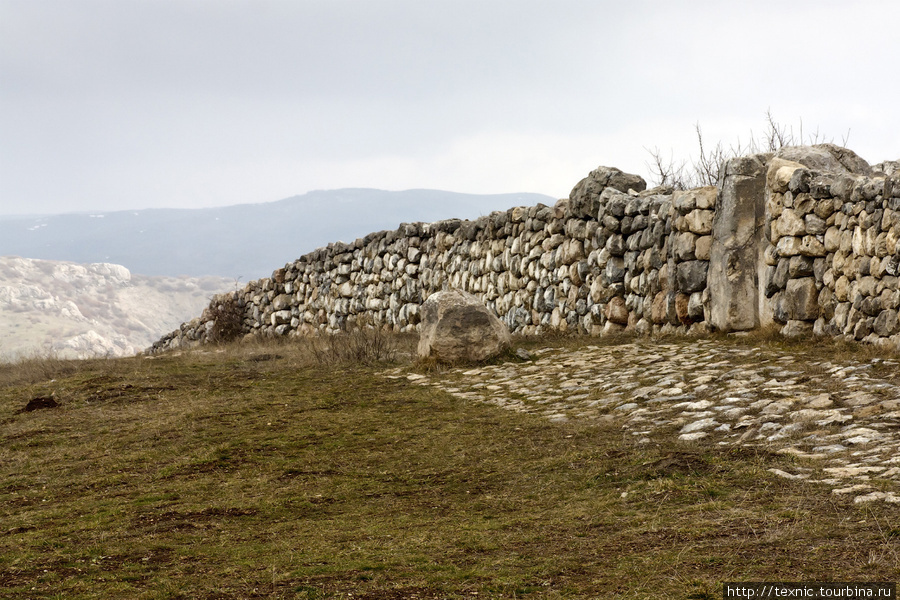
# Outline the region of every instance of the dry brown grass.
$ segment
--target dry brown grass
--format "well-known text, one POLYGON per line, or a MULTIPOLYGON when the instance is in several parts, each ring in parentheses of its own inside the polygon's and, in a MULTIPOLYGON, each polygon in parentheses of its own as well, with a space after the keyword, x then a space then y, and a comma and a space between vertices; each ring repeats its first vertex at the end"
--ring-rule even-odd
POLYGON ((322 361, 301 340, 230 345, 146 358, 81 362, 48 370, 51 379, 40 379, 38 368, 5 380, 0 396, 0 598, 135 599, 328 598, 383 600, 406 598, 719 598, 723 580, 897 580, 899 572, 900 507, 884 503, 859 506, 816 485, 776 478, 768 468, 792 469, 799 459, 754 449, 678 443, 663 435, 641 445, 613 425, 594 422, 551 423, 538 418, 459 400, 438 390, 384 377, 384 366, 322 361), (59 408, 20 413, 29 397, 54 392, 59 408))

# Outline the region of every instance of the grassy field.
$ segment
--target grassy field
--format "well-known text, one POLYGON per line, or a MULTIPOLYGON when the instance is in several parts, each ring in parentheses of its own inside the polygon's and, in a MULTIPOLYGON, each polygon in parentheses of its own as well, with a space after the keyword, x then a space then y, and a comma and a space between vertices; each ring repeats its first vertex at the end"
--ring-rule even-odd
POLYGON ((556 423, 458 399, 436 390, 381 376, 387 365, 408 364, 409 340, 399 340, 400 350, 388 364, 392 341, 372 354, 355 347, 310 349, 308 344, 237 345, 158 357, 74 362, 47 360, 0 366, 0 598, 206 599, 593 598, 720 598, 725 581, 895 581, 900 579, 900 506, 883 503, 857 504, 820 486, 776 478, 767 468, 789 468, 796 459, 758 449, 742 449, 658 439, 640 446, 613 425, 590 422, 556 423), (24 411, 33 398, 53 398, 56 408, 24 411))

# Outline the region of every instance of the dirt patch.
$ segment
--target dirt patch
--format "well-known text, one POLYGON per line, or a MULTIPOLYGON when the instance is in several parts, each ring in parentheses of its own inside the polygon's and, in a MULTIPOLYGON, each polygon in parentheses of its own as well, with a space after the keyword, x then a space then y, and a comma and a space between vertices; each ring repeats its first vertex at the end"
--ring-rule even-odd
POLYGON ((284 358, 283 356, 279 354, 264 353, 251 356, 246 359, 250 362, 264 362, 278 360, 284 358))
POLYGON ((216 507, 202 510, 185 512, 177 511, 167 511, 163 513, 144 513, 136 516, 133 520, 134 526, 146 529, 151 529, 155 532, 189 531, 207 529, 208 525, 223 519, 245 517, 257 515, 258 511, 254 509, 228 508, 220 508, 216 507))
POLYGON ((361 600, 397 600, 434 599, 446 597, 445 593, 432 589, 414 587, 412 588, 402 588, 386 590, 377 590, 368 592, 355 596, 361 600))
POLYGON ((24 533, 38 529, 32 526, 19 526, 8 529, 3 535, 14 535, 24 533))
POLYGON ((123 383, 117 385, 95 389, 91 390, 90 394, 85 398, 86 402, 91 403, 110 401, 116 402, 135 401, 145 400, 158 397, 160 392, 175 390, 175 386, 139 386, 129 383, 123 383))
POLYGON ((38 397, 32 398, 20 412, 30 412, 38 410, 56 408, 60 405, 54 398, 49 396, 47 397, 38 397))
POLYGON ((649 479, 678 476, 688 476, 701 475, 713 472, 718 469, 698 454, 681 452, 676 452, 648 463, 642 464, 638 469, 642 476, 649 479))

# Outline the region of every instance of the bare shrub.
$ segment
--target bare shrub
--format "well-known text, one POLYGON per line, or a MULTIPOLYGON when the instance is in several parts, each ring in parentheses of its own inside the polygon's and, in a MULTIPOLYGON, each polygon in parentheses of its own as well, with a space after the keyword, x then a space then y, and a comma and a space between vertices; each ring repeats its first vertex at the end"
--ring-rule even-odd
POLYGON ((316 362, 323 365, 344 364, 356 364, 369 365, 393 361, 397 359, 400 350, 397 337, 377 328, 368 328, 362 327, 348 331, 318 336, 310 339, 310 350, 316 362))
MULTIPOLYGON (((695 127, 699 154, 697 159, 677 161, 670 156, 668 160, 664 158, 659 148, 646 149, 652 160, 646 163, 657 186, 668 186, 682 190, 705 186, 716 185, 725 162, 732 158, 759 153, 776 152, 783 147, 804 144, 811 145, 834 142, 833 138, 827 138, 816 129, 812 134, 804 134, 802 119, 799 124, 799 134, 795 136, 793 126, 781 124, 773 116, 771 110, 767 110, 765 116, 765 130, 760 136, 756 136, 751 129, 749 141, 745 144, 739 138, 735 144, 727 148, 720 141, 712 148, 704 140, 700 124, 696 122, 695 127)), ((849 137, 849 129, 842 139, 841 145, 846 147, 849 137)))
POLYGON ((101 371, 111 371, 127 364, 122 360, 103 358, 81 359, 68 359, 60 357, 59 353, 50 346, 40 352, 35 352, 28 356, 21 356, 9 362, 0 362, 0 388, 18 385, 27 385, 51 382, 59 378, 90 369, 101 371))
POLYGON ((243 326, 244 308, 238 300, 232 293, 224 296, 214 298, 207 310, 207 318, 213 322, 209 341, 217 343, 227 343, 237 339, 243 334, 243 326))

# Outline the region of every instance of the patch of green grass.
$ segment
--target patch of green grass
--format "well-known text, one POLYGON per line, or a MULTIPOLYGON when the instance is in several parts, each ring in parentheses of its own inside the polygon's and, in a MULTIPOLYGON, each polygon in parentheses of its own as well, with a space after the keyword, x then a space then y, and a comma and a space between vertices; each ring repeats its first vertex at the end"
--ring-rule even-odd
POLYGON ((461 400, 434 389, 383 377, 383 365, 360 366, 335 354, 326 366, 295 343, 226 346, 177 355, 57 365, 51 377, 11 377, 0 394, 0 598, 144 599, 315 598, 701 598, 720 597, 723 580, 896 580, 900 574, 897 552, 900 510, 892 504, 857 505, 813 484, 783 481, 766 470, 789 467, 796 459, 756 449, 681 444, 662 436, 640 446, 613 424, 558 423, 461 400), (18 413, 33 395, 55 393, 59 408, 18 413))

